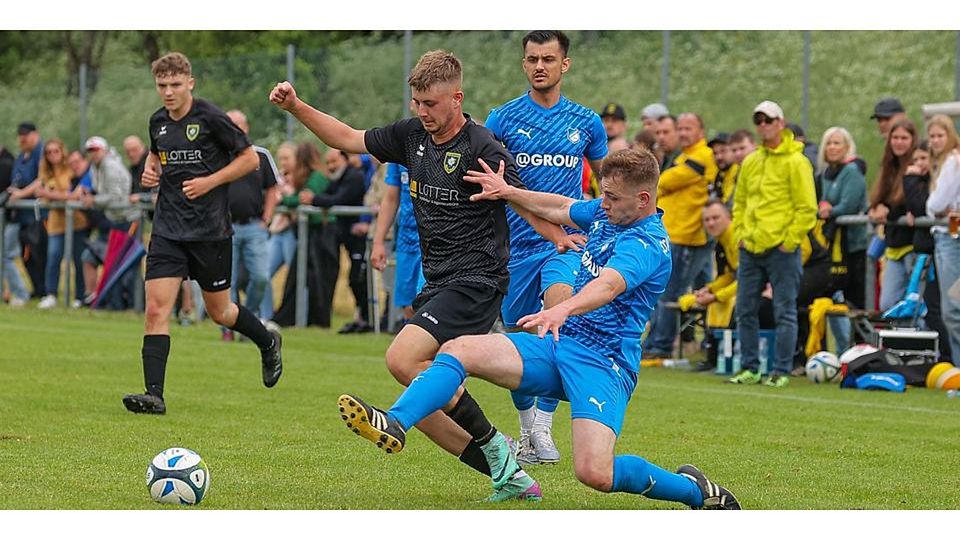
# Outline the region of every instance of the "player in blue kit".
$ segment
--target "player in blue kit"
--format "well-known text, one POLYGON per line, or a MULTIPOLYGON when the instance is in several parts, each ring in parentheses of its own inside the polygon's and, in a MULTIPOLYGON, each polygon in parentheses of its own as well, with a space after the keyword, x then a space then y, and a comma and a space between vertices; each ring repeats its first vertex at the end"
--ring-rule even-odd
POLYGON ((574 471, 578 480, 599 491, 636 493, 650 498, 684 503, 694 509, 740 509, 739 503, 731 492, 711 481, 693 465, 683 465, 674 474, 634 455, 614 455, 614 449, 639 372, 642 331, 671 274, 670 243, 655 202, 659 172, 656 158, 646 149, 630 149, 616 152, 604 160, 601 170, 603 199, 582 202, 558 195, 514 188, 503 181, 504 163, 495 174, 485 163, 482 171, 467 171, 465 178, 480 184, 484 190, 471 200, 506 200, 546 220, 588 232, 572 297, 553 307, 519 319, 518 326, 539 329, 537 334, 519 333, 460 337, 444 344, 432 364, 413 381, 388 412, 381 411, 348 394, 340 398, 350 422, 379 433, 382 440, 398 452, 405 443, 405 431, 431 412, 452 408, 468 374, 527 395, 548 396, 571 402, 574 471))
MULTIPOLYGON (((529 92, 491 111, 485 124, 514 157, 520 177, 529 189, 562 195, 575 199, 582 199, 582 162, 585 156, 594 171, 600 171, 600 160, 607 154, 607 138, 601 118, 592 110, 568 99, 561 94, 562 76, 570 69, 569 39, 563 32, 538 30, 527 33, 522 41, 524 55, 522 65, 530 86, 529 92)), ((517 331, 519 318, 539 311, 543 307, 550 308, 570 297, 580 258, 580 252, 559 253, 554 245, 542 237, 519 215, 508 206, 507 215, 510 231, 509 287, 501 309, 504 326, 517 331)), ((517 458, 521 464, 552 463, 559 461, 560 455, 551 435, 553 413, 557 407, 557 400, 547 397, 537 398, 513 392, 512 397, 520 418, 520 439, 517 458)))
POLYGON ((426 283, 422 268, 421 253, 413 205, 409 190, 410 177, 406 166, 388 162, 385 180, 386 187, 381 200, 378 221, 371 253, 371 262, 376 270, 383 271, 386 267, 386 258, 385 240, 391 225, 396 222, 395 248, 396 268, 392 300, 395 306, 403 310, 404 323, 414 316, 412 305, 415 298, 426 283))

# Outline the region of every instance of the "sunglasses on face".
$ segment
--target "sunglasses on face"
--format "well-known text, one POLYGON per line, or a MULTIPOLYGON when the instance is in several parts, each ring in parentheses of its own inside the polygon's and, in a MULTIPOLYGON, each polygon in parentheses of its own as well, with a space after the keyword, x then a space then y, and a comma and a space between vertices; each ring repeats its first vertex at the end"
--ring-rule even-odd
POLYGON ((765 116, 758 116, 753 118, 753 123, 756 127, 762 124, 772 124, 777 120, 775 119, 769 118, 765 116))

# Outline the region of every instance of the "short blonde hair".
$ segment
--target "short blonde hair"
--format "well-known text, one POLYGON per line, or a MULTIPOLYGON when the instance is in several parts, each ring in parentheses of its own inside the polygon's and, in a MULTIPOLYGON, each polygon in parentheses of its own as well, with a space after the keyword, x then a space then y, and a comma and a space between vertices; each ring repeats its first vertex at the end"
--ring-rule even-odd
POLYGON ((183 74, 188 76, 192 76, 191 64, 188 58, 183 54, 179 52, 171 52, 155 60, 151 65, 152 74, 156 78, 164 76, 173 76, 183 74))
POLYGON ((441 50, 433 50, 422 55, 411 72, 407 83, 417 91, 426 91, 435 84, 450 83, 455 83, 458 88, 462 85, 462 67, 460 61, 451 53, 441 50))
POLYGON ((843 140, 846 147, 846 152, 842 159, 846 161, 856 156, 856 145, 849 131, 842 127, 835 126, 827 129, 824 133, 818 150, 817 161, 817 168, 818 172, 826 169, 827 165, 825 154, 825 148, 829 139, 835 134, 839 134, 843 140))

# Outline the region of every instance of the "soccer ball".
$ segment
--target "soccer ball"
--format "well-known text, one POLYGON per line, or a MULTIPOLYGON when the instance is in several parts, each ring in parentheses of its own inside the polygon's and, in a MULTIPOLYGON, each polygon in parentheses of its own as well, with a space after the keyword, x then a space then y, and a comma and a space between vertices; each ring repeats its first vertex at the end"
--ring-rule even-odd
POLYGON ((805 369, 807 378, 816 383, 832 382, 837 379, 840 372, 841 364, 837 356, 830 352, 826 351, 821 351, 811 356, 806 363, 805 369))
POLYGON ((163 451, 156 455, 148 465, 146 472, 146 485, 154 501, 161 503, 194 505, 200 503, 209 487, 210 475, 205 463, 197 453, 188 449, 175 447, 163 451))

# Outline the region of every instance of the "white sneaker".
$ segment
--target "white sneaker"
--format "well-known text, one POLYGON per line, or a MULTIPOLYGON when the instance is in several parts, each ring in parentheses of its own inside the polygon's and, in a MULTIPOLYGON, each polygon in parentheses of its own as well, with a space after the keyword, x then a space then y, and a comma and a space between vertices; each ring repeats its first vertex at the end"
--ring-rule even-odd
POLYGON ((535 449, 536 457, 540 463, 557 463, 560 459, 560 454, 552 438, 551 432, 550 428, 538 429, 535 427, 530 436, 531 440, 535 449))
POLYGON ((74 299, 71 303, 71 308, 76 309, 81 308, 83 305, 83 301, 79 299, 74 299))
POLYGON ((38 304, 38 309, 50 309, 56 307, 57 300, 54 295, 47 295, 42 298, 38 304))
POLYGON ((28 300, 20 298, 13 296, 9 301, 9 306, 13 308, 20 308, 26 305, 27 301, 28 300))
POLYGON ((528 432, 521 431, 519 443, 516 449, 516 461, 522 465, 534 465, 540 462, 538 461, 536 450, 531 442, 530 433, 528 432))

